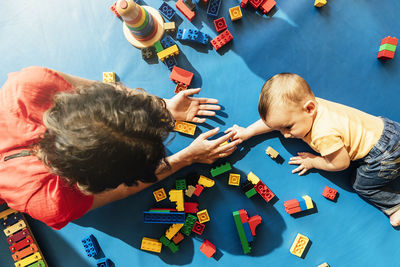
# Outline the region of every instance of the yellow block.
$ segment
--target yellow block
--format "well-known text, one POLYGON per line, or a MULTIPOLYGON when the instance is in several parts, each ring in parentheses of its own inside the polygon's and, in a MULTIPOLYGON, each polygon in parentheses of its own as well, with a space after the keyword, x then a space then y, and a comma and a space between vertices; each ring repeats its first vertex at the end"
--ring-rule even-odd
POLYGON ((184 224, 174 224, 172 225, 171 225, 169 229, 166 230, 165 235, 168 239, 169 239, 173 238, 178 231, 182 228, 184 224))
POLYGON ((199 220, 200 223, 202 223, 210 221, 210 218, 208 214, 207 209, 204 209, 204 210, 197 212, 197 216, 199 220))
POLYGON ((315 0, 314 6, 317 7, 321 7, 327 4, 327 1, 325 0, 315 0))
POLYGON ((185 195, 189 197, 192 197, 193 194, 196 189, 194 186, 190 185, 189 185, 187 189, 185 191, 185 195))
POLYGON ((306 195, 302 197, 305 201, 306 203, 307 209, 312 209, 314 207, 313 204, 311 197, 310 197, 307 195, 306 195))
POLYGON ((166 192, 165 192, 164 188, 161 188, 153 192, 153 194, 157 202, 158 202, 167 198, 166 192))
POLYGON ((179 211, 184 211, 184 201, 183 190, 177 190, 173 189, 169 191, 169 200, 172 202, 176 202, 176 210, 179 211))
POLYGON ((5 210, 1 212, 0 213, 0 219, 3 218, 4 218, 13 213, 18 212, 12 209, 8 209, 6 210, 5 210))
POLYGON ((242 18, 242 14, 240 6, 236 6, 231 8, 230 7, 229 12, 230 16, 232 21, 234 21, 242 18))
POLYGON ((295 255, 299 257, 301 257, 309 241, 309 238, 299 233, 298 233, 290 249, 290 252, 295 255))
POLYGON ((247 178, 251 183, 255 185, 258 184, 258 183, 260 180, 254 173, 250 172, 247 176, 247 178))
POLYGON ((317 266, 320 267, 329 267, 329 266, 326 262, 324 263, 323 263, 317 266))
POLYGON ((103 72, 103 82, 112 83, 116 81, 115 77, 115 73, 113 72, 103 72))
POLYGON ((179 50, 176 44, 163 50, 157 53, 157 55, 161 61, 164 61, 164 59, 169 57, 170 56, 177 55, 179 54, 179 50))
POLYGON ((240 174, 236 174, 230 173, 228 183, 230 185, 239 186, 240 182, 240 174))
POLYGON ((180 132, 191 135, 194 135, 196 127, 196 125, 194 124, 189 123, 181 121, 176 121, 175 123, 174 130, 180 132))
POLYGON ((223 146, 229 144, 229 143, 230 142, 226 141, 221 144, 218 146, 223 146))
POLYGON ((23 220, 19 220, 18 222, 8 227, 4 230, 5 235, 8 236, 9 236, 22 229, 27 227, 24 221, 23 220))
POLYGON ((169 31, 173 32, 176 29, 175 22, 166 22, 168 23, 164 23, 164 30, 168 32, 169 31))
POLYGON ((203 186, 206 187, 210 187, 214 186, 215 182, 215 181, 202 175, 200 175, 198 182, 198 184, 203 186))
POLYGON ((271 147, 269 146, 266 150, 266 154, 270 156, 270 157, 275 159, 276 158, 279 156, 279 153, 271 147))
POLYGON ((43 259, 38 251, 30 256, 23 259, 15 263, 15 267, 24 267, 41 259, 43 259))
POLYGON ((141 249, 143 250, 160 253, 161 252, 162 244, 159 240, 150 238, 143 237, 141 245, 141 249))

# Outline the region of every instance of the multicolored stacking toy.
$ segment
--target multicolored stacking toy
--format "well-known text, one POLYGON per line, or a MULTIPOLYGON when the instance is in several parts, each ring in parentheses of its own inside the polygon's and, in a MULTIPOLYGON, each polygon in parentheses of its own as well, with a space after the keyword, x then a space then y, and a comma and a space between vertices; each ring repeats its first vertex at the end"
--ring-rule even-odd
POLYGON ((155 9, 151 7, 147 6, 141 6, 137 4, 132 0, 118 0, 116 6, 117 11, 121 16, 124 22, 123 27, 124 34, 127 40, 134 46, 138 48, 142 48, 152 46, 156 42, 161 39, 162 35, 164 34, 164 30, 163 26, 164 22, 162 17, 160 13, 155 9))

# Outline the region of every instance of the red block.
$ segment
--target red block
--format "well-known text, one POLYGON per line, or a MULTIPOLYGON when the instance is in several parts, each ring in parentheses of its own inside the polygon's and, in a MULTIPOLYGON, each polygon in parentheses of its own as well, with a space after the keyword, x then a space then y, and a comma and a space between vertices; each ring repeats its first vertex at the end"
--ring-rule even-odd
POLYGON ((295 207, 300 207, 299 203, 297 199, 291 199, 293 200, 285 201, 284 203, 284 207, 288 209, 297 208, 295 207))
POLYGON ((300 205, 299 207, 291 208, 285 208, 285 211, 289 214, 297 213, 301 211, 300 205))
POLYGON ((249 218, 246 210, 242 209, 237 212, 239 213, 241 220, 241 222, 244 223, 249 221, 249 218))
POLYGON ((263 12, 265 14, 271 11, 272 8, 276 5, 276 1, 274 0, 265 0, 264 3, 261 4, 260 8, 263 12))
POLYGON ((262 218, 258 215, 254 215, 256 216, 252 216, 248 221, 251 232, 253 236, 257 235, 255 233, 256 227, 262 222, 262 218))
POLYGON ((182 83, 177 83, 174 93, 177 94, 182 91, 185 90, 187 90, 188 87, 182 83))
POLYGON ((386 44, 391 44, 397 46, 398 41, 399 40, 395 37, 388 36, 388 37, 383 38, 381 42, 381 45, 388 43, 386 44))
POLYGON ((211 43, 215 50, 217 50, 226 44, 233 39, 233 37, 230 33, 229 30, 226 30, 212 40, 211 39, 211 43))
POLYGON ((170 75, 170 79, 176 83, 182 83, 187 86, 189 86, 191 82, 194 75, 193 73, 185 70, 176 66, 174 66, 172 70, 170 75))
POLYGON ((323 193, 321 194, 326 198, 332 200, 334 200, 336 198, 337 194, 337 190, 331 188, 327 186, 324 189, 323 193))
POLYGON ((393 59, 395 54, 396 53, 391 51, 385 50, 383 50, 379 52, 377 58, 380 59, 393 59))
POLYGON ((190 10, 185 4, 183 1, 184 0, 178 0, 176 3, 176 8, 190 21, 192 21, 195 16, 195 12, 190 10))
POLYGON ((185 202, 184 205, 184 212, 187 213, 197 213, 198 211, 198 205, 200 204, 193 202, 185 202))
POLYGON ((221 17, 221 18, 214 20, 214 25, 218 33, 219 32, 220 32, 226 29, 227 29, 227 25, 225 20, 224 17, 221 17))
POLYGON ((208 257, 211 258, 216 252, 216 247, 212 243, 207 240, 205 240, 200 247, 200 251, 208 257))
POLYGON ((115 2, 110 8, 110 9, 118 18, 122 18, 121 17, 117 11, 116 6, 117 2, 115 2))
POLYGON ((197 233, 195 234, 201 235, 203 233, 205 226, 205 225, 200 223, 197 221, 196 221, 193 227, 192 232, 197 233))
POLYGON ((172 239, 172 242, 173 240, 174 244, 178 244, 179 243, 184 239, 184 235, 180 232, 178 232, 172 239))
POLYGON ((240 6, 243 8, 246 7, 246 6, 248 2, 248 0, 241 0, 240 6))
POLYGON ((195 191, 193 193, 194 195, 199 196, 203 190, 205 188, 202 186, 197 184, 196 187, 195 191))
POLYGON ((254 187, 257 192, 264 198, 266 202, 268 202, 276 195, 260 180, 254 187))
POLYGON ((261 4, 263 1, 264 0, 249 0, 250 4, 256 9, 258 9, 258 8, 261 4))

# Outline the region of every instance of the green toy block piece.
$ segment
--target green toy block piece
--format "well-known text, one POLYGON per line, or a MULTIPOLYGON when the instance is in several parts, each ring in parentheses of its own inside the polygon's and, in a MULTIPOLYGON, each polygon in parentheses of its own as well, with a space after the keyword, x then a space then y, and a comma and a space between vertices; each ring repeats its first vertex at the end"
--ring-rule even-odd
POLYGON ((169 246, 171 242, 166 236, 163 236, 159 239, 161 243, 165 246, 169 246))
POLYGON ((244 253, 247 254, 251 252, 251 248, 247 240, 241 219, 238 211, 234 211, 233 214, 234 219, 238 233, 242 246, 244 253))
POLYGON ((184 179, 179 179, 181 180, 176 180, 176 189, 179 190, 186 190, 186 180, 184 179))
POLYGON ((179 250, 179 246, 175 244, 172 242, 168 245, 168 246, 173 253, 175 253, 179 250))
POLYGON ((194 225, 197 220, 197 217, 191 214, 188 214, 185 220, 185 224, 184 225, 181 229, 180 232, 181 232, 187 236, 190 236, 191 233, 194 225))
POLYGON ((160 41, 158 41, 154 43, 154 45, 156 52, 157 53, 162 52, 160 51, 164 50, 162 46, 160 41))
POLYGON ((232 169, 232 168, 229 162, 226 162, 226 163, 211 169, 210 171, 212 176, 213 177, 217 176, 228 171, 232 169))
POLYGON ((245 193, 248 198, 250 198, 255 195, 257 194, 257 192, 254 187, 253 188, 245 193))
POLYGON ((382 44, 379 49, 379 52, 383 50, 385 50, 395 52, 396 48, 396 45, 394 45, 386 43, 387 44, 382 44))

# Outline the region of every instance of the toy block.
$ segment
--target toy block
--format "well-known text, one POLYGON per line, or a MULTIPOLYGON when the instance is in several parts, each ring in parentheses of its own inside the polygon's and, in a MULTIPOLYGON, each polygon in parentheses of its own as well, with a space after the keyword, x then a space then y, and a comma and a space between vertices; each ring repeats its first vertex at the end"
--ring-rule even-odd
POLYGON ((219 147, 229 144, 229 142, 227 141, 224 142, 219 145, 219 147))
POLYGON ((168 35, 166 35, 161 41, 161 43, 164 49, 165 49, 174 45, 175 44, 176 44, 174 40, 168 35))
POLYGON ((382 52, 381 50, 378 54, 377 58, 380 59, 386 60, 387 59, 393 59, 395 54, 395 53, 391 51, 383 50, 382 52))
POLYGON ((163 49, 162 45, 160 41, 156 41, 158 42, 155 42, 153 46, 155 47, 156 53, 158 53, 162 51, 163 51, 163 49))
POLYGON ((389 44, 397 46, 398 40, 396 37, 386 36, 388 37, 383 38, 380 45, 387 44, 389 44))
POLYGON ((172 45, 172 46, 157 53, 157 55, 161 61, 164 61, 166 57, 167 58, 171 56, 177 55, 179 54, 179 50, 176 44, 174 45, 172 45))
POLYGON ((225 162, 227 163, 221 164, 221 165, 211 169, 210 171, 212 176, 213 177, 217 176, 231 170, 232 168, 229 162, 225 162))
POLYGON ((260 8, 263 12, 265 14, 271 11, 274 6, 276 5, 276 1, 274 0, 265 0, 260 6, 260 8))
POLYGON ((31 267, 45 267, 48 265, 42 260, 40 260, 36 262, 28 266, 31 267))
POLYGON ((172 241, 175 242, 173 243, 177 245, 178 244, 184 239, 184 235, 180 232, 179 232, 173 237, 172 241))
POLYGON ((162 244, 161 242, 160 242, 156 239, 149 238, 145 237, 143 237, 141 245, 141 250, 144 250, 159 253, 161 252, 162 244))
POLYGON ((241 190, 245 193, 250 190, 254 188, 254 185, 248 180, 244 183, 240 184, 241 190))
POLYGON ((204 187, 213 187, 215 183, 215 181, 202 175, 200 175, 198 182, 198 184, 204 187))
POLYGON ((185 221, 185 213, 183 212, 145 212, 147 211, 143 212, 144 219, 144 223, 153 223, 172 224, 183 224, 185 221))
POLYGON ((254 236, 256 235, 255 230, 258 225, 262 222, 262 220, 261 216, 258 215, 254 215, 256 216, 252 216, 249 220, 248 218, 248 222, 252 235, 254 236))
POLYGON ((194 135, 196 127, 196 125, 194 124, 189 123, 181 121, 176 121, 175 123, 174 130, 176 131, 190 135, 194 135))
POLYGON ((17 223, 18 221, 22 219, 21 214, 22 213, 13 213, 4 218, 0 220, 2 225, 3 229, 7 227, 17 223))
POLYGON ((314 5, 316 7, 321 7, 327 4, 327 1, 325 0, 315 0, 314 5))
POLYGON ((192 232, 197 233, 195 234, 201 235, 203 232, 205 228, 205 225, 196 221, 192 229, 192 232))
POLYGON ((242 13, 240 7, 241 6, 237 6, 230 8, 229 11, 230 16, 232 21, 235 21, 242 18, 242 13))
POLYGON ((187 213, 197 213, 198 211, 198 205, 200 204, 193 202, 185 202, 184 205, 184 212, 187 213))
POLYGON ((103 82, 110 83, 114 83, 116 81, 115 74, 114 72, 103 72, 103 82))
POLYGON ((171 242, 166 236, 162 236, 159 240, 164 246, 168 246, 171 242))
POLYGON ((250 5, 253 6, 254 9, 258 9, 258 8, 261 4, 263 1, 264 0, 249 0, 250 5))
POLYGON ((97 256, 99 252, 99 247, 96 238, 92 234, 86 237, 81 240, 82 243, 86 253, 88 257, 93 257, 97 256))
POLYGON ((257 192, 255 188, 252 188, 252 189, 246 192, 245 195, 248 197, 246 198, 251 198, 253 196, 257 194, 257 192))
POLYGON ((209 258, 210 258, 216 253, 216 249, 215 245, 213 245, 210 241, 206 240, 205 240, 200 247, 200 251, 209 258))
POLYGON ((299 203, 299 204, 301 211, 303 211, 307 210, 307 206, 305 200, 303 199, 298 199, 299 203))
POLYGON ((192 11, 195 11, 196 9, 196 5, 191 1, 193 0, 185 0, 183 1, 186 6, 192 11))
POLYGON ((167 229, 165 233, 165 237, 170 240, 171 239, 176 235, 183 226, 185 224, 174 224, 170 226, 169 229, 167 229))
POLYGON ((178 29, 176 37, 178 40, 185 41, 190 41, 206 45, 210 40, 210 36, 198 30, 194 29, 178 29))
POLYGON ((177 212, 177 210, 176 209, 164 208, 152 208, 148 211, 151 212, 177 212))
POLYGON ((169 34, 171 34, 175 32, 176 28, 175 22, 166 22, 168 23, 164 23, 164 30, 169 34))
POLYGON ((159 8, 160 13, 165 16, 168 20, 170 20, 174 17, 175 13, 174 9, 165 2, 163 2, 161 6, 159 8))
POLYGON ((200 223, 202 223, 210 221, 210 219, 209 215, 206 208, 205 210, 204 208, 204 210, 197 212, 197 216, 200 223))
POLYGON ((247 254, 251 252, 251 248, 247 240, 243 225, 238 211, 234 211, 233 214, 234 221, 237 229, 238 235, 242 245, 242 248, 245 254, 247 254))
POLYGON ((311 209, 314 208, 314 207, 311 197, 310 197, 307 195, 306 195, 302 197, 305 201, 307 209, 311 209))
POLYGON ((279 155, 279 153, 271 147, 269 146, 266 150, 266 154, 270 156, 271 158, 276 159, 279 155))
POLYGON ((180 83, 178 82, 175 89, 174 93, 177 94, 182 91, 187 90, 188 87, 182 83, 180 83))
POLYGON ((7 209, 1 212, 0 213, 0 219, 1 221, 5 218, 14 213, 16 213, 18 212, 12 209, 7 209))
POLYGON ((195 12, 191 10, 187 7, 183 1, 184 0, 178 0, 176 3, 176 8, 190 21, 192 21, 195 16, 195 12))
POLYGON ((207 15, 213 17, 217 17, 218 15, 221 3, 221 0, 210 0, 207 10, 207 15))
POLYGON ((241 0, 240 4, 241 8, 245 8, 247 6, 248 0, 241 0))
POLYGON ((189 197, 192 197, 193 194, 196 189, 197 188, 191 185, 189 185, 187 190, 185 190, 185 195, 189 197))
POLYGON ((177 211, 184 211, 184 201, 183 190, 175 190, 173 189, 169 191, 169 200, 172 202, 176 202, 176 207, 177 211))
POLYGON ((155 55, 154 47, 145 47, 147 48, 142 48, 141 50, 142 58, 146 60, 147 59, 153 58, 155 55))
POLYGON ((380 45, 379 52, 383 50, 386 50, 394 52, 396 51, 396 45, 392 45, 392 44, 385 43, 385 44, 380 45))
POLYGON ((236 174, 230 173, 229 176, 228 184, 230 185, 239 186, 240 182, 240 174, 236 174))
POLYGON ((301 211, 299 201, 296 199, 291 199, 293 200, 285 201, 284 203, 285 211, 289 214, 291 214, 296 213, 301 211))
POLYGON ((178 179, 180 180, 176 180, 176 190, 186 190, 186 180, 184 179, 178 179))
POLYGON ((217 50, 219 49, 233 39, 233 37, 230 33, 229 30, 226 30, 222 32, 222 33, 212 40, 211 39, 211 43, 215 50, 217 50))
POLYGON ((24 238, 28 236, 30 236, 29 230, 27 229, 23 229, 22 231, 18 232, 11 236, 7 238, 7 241, 9 245, 15 244, 16 243, 24 238))
POLYGON ((250 242, 254 241, 253 240, 253 236, 250 229, 248 222, 244 222, 246 223, 243 223, 243 226, 247 241, 250 242))
POLYGON ((172 242, 168 245, 168 247, 173 253, 177 253, 175 252, 179 251, 179 246, 178 246, 172 242))
POLYGON ((25 222, 23 221, 25 220, 20 220, 15 224, 10 226, 3 230, 5 235, 8 237, 9 236, 17 232, 22 229, 27 227, 25 222))
POLYGON ((200 185, 196 185, 196 188, 194 192, 193 193, 194 195, 199 196, 200 196, 200 195, 202 192, 204 188, 204 187, 200 185))
POLYGON ((101 258, 103 259, 99 259, 97 262, 97 267, 111 267, 111 263, 110 259, 106 258, 101 258))
POLYGON ((224 17, 221 17, 221 18, 214 20, 214 25, 216 29, 217 32, 220 32, 226 29, 227 29, 227 25, 225 20, 224 17))
POLYGON ((27 236, 27 237, 16 243, 9 247, 11 253, 15 253, 15 252, 20 250, 25 247, 30 245, 30 244, 34 243, 33 238, 31 236, 27 236))
POLYGON ((165 192, 164 188, 161 188, 153 192, 153 194, 155 198, 156 201, 158 202, 163 200, 167 198, 166 192, 165 192))
POLYGON ((325 198, 332 200, 336 200, 335 199, 337 195, 337 190, 331 188, 327 186, 326 185, 322 194, 325 198))
POLYGON ((186 218, 184 226, 181 228, 180 232, 181 232, 187 236, 189 236, 191 233, 194 225, 197 220, 197 217, 191 214, 188 214, 186 218))
POLYGON ((41 253, 37 252, 33 254, 32 255, 25 258, 15 263, 15 266, 18 267, 24 267, 29 265, 33 263, 42 259, 41 253))
POLYGON ((119 18, 121 18, 121 17, 116 8, 116 6, 117 2, 114 3, 114 4, 110 6, 110 10, 119 18))
POLYGON ((182 83, 187 86, 189 86, 193 78, 194 74, 191 72, 185 70, 176 66, 174 66, 170 75, 170 79, 176 83, 182 83))
POLYGON ((323 263, 317 266, 320 267, 329 267, 329 266, 326 262, 324 263, 323 263))
POLYGON ((15 252, 12 256, 12 258, 15 260, 13 261, 17 261, 26 257, 34 253, 39 251, 39 250, 36 244, 30 244, 29 246, 21 250, 15 252))
POLYGON ((253 185, 257 185, 258 184, 260 180, 254 173, 250 172, 247 176, 247 180, 251 182, 253 185))
POLYGON ((268 202, 275 197, 275 194, 260 180, 254 187, 257 192, 263 197, 266 202, 268 202))
POLYGON ((249 220, 249 218, 246 210, 242 209, 238 211, 238 213, 240 217, 242 223, 248 222, 249 220))
POLYGON ((170 71, 175 65, 176 67, 177 63, 175 57, 176 56, 171 56, 167 58, 164 61, 164 63, 168 68, 170 71))
POLYGON ((292 254, 297 256, 301 258, 306 247, 309 241, 309 238, 299 233, 298 233, 290 249, 290 251, 292 254))

